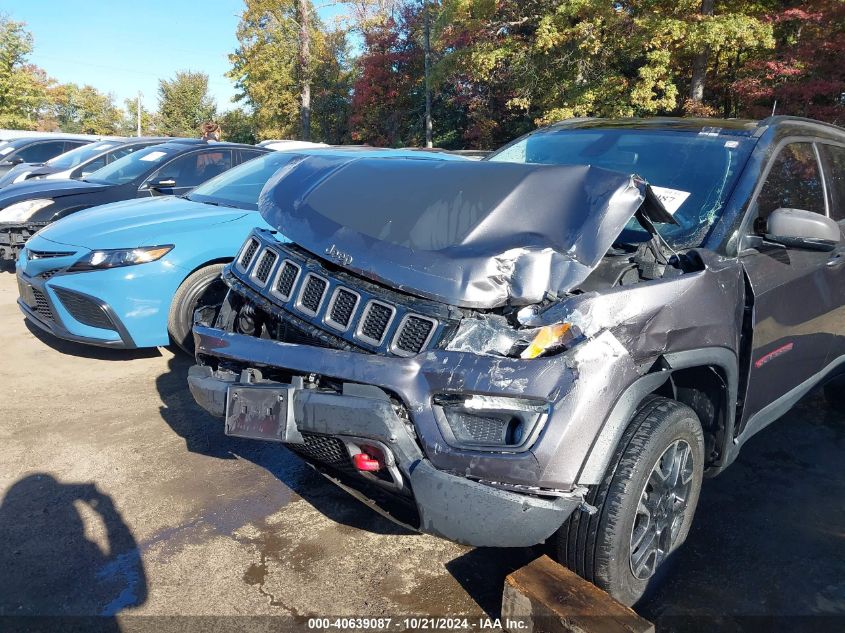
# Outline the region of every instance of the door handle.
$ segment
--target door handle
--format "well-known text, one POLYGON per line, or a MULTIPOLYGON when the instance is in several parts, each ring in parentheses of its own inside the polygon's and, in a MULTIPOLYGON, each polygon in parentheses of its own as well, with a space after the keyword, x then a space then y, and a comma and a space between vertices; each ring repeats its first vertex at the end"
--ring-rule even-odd
POLYGON ((834 254, 830 256, 826 263, 826 266, 831 267, 835 267, 841 265, 845 262, 845 258, 843 258, 843 253, 839 252, 834 254))

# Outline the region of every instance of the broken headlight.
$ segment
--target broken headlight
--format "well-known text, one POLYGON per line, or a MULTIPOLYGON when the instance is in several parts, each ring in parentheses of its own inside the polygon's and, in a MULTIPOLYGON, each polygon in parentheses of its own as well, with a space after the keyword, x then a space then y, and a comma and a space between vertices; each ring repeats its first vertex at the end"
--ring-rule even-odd
POLYGON ((504 450, 518 452, 528 449, 535 439, 548 414, 548 405, 540 401, 521 398, 497 397, 477 395, 441 394, 434 397, 433 409, 446 441, 453 446, 477 450, 504 450))
POLYGON ((450 351, 459 351, 485 355, 485 354, 532 359, 556 351, 571 347, 582 336, 579 328, 569 323, 563 322, 537 327, 518 329, 511 326, 504 317, 496 315, 485 315, 481 317, 463 319, 456 333, 445 348, 450 351))

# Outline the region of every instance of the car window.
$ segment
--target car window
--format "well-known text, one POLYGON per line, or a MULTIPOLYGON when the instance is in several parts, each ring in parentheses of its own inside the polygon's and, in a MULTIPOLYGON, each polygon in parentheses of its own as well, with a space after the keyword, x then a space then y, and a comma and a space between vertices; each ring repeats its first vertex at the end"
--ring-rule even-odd
POLYGON ((49 142, 39 143, 22 149, 18 152, 17 156, 23 159, 24 162, 35 163, 42 163, 62 153, 64 149, 64 141, 51 141, 49 142))
POLYGON ((106 158, 107 162, 111 162, 119 159, 130 154, 135 151, 143 148, 146 146, 130 146, 126 147, 121 147, 110 152, 106 153, 106 158))
POLYGON ((47 161, 48 165, 60 170, 70 169, 106 150, 116 144, 115 142, 102 142, 87 144, 59 155, 47 161))
POLYGON ((301 158, 301 156, 293 153, 283 152, 264 153, 254 160, 250 160, 199 186, 190 193, 188 198, 195 201, 214 204, 221 204, 246 209, 257 210, 259 194, 268 180, 293 158, 301 158))
POLYGON ((845 220, 845 147, 823 144, 818 146, 825 169, 826 180, 830 197, 830 216, 838 222, 845 220))
POLYGON ((259 156, 265 155, 266 152, 254 150, 242 149, 240 151, 240 161, 245 162, 249 161, 259 156))
POLYGON ((228 170, 232 165, 232 154, 230 150, 215 149, 213 150, 205 150, 189 154, 176 159, 164 166, 151 180, 157 181, 166 180, 174 180, 177 187, 194 187, 228 170))
POLYGON ((801 209, 825 215, 824 186, 812 143, 791 143, 782 148, 773 162, 757 200, 757 230, 761 229, 758 222, 765 221, 772 212, 779 208, 801 209))
POLYGON ((66 141, 64 145, 63 152, 67 152, 72 150, 89 144, 89 142, 80 140, 78 141, 66 141))
POLYGON ((136 151, 110 163, 90 175, 84 179, 89 182, 117 185, 125 184, 144 176, 162 165, 178 151, 175 147, 164 145, 152 145, 136 151))
POLYGON ((83 166, 79 170, 79 175, 84 177, 94 172, 103 167, 107 164, 106 156, 103 155, 83 166))

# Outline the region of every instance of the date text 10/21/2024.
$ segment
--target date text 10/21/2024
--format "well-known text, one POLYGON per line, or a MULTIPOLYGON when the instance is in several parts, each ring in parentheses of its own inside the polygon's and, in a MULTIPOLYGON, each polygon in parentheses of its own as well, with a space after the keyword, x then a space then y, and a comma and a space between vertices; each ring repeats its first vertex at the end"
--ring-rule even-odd
POLYGON ((364 631, 413 630, 454 630, 458 631, 475 630, 483 631, 504 629, 509 631, 526 630, 531 626, 528 619, 499 618, 433 617, 418 616, 397 618, 387 617, 348 617, 330 618, 324 617, 308 618, 307 628, 311 630, 360 630, 364 631))

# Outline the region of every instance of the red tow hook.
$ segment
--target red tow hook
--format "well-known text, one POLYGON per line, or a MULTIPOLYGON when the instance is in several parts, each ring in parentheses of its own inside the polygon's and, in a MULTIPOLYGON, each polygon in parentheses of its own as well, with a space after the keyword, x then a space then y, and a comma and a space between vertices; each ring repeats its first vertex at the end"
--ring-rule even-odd
POLYGON ((352 458, 353 464, 359 471, 372 472, 377 471, 382 469, 383 465, 379 458, 371 455, 365 452, 355 454, 352 458))

